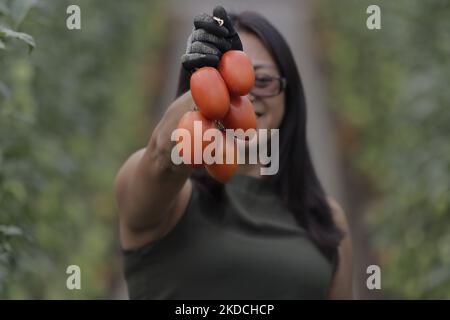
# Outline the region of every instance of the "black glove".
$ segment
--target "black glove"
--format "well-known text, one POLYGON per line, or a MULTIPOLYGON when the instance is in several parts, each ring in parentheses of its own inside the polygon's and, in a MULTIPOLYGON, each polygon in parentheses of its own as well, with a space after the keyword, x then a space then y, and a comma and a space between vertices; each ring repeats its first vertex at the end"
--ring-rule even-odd
POLYGON ((240 39, 238 34, 235 29, 227 13, 223 7, 221 6, 216 6, 213 11, 213 16, 223 20, 223 26, 228 30, 228 34, 225 38, 231 45, 231 46, 230 50, 238 50, 243 51, 243 47, 240 39))
POLYGON ((190 36, 188 37, 186 53, 181 58, 182 64, 185 69, 192 72, 197 68, 206 66, 217 67, 221 58, 222 54, 229 50, 242 50, 242 46, 241 41, 230 20, 224 8, 220 6, 216 6, 213 11, 213 16, 206 14, 197 15, 194 19, 194 28, 190 36))

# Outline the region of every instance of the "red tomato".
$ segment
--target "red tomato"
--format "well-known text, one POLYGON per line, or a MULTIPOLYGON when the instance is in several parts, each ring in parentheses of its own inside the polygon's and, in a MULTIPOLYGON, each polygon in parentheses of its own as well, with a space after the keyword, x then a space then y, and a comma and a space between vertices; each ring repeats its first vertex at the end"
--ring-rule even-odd
POLYGON ((250 59, 243 51, 235 50, 231 50, 222 55, 218 68, 220 73, 232 95, 247 95, 253 87, 255 80, 253 65, 250 59))
POLYGON ((178 124, 178 128, 183 128, 189 131, 190 137, 190 148, 191 154, 189 159, 188 157, 188 153, 184 154, 182 146, 182 136, 177 140, 177 144, 180 149, 180 155, 183 159, 183 162, 187 164, 191 164, 192 166, 197 167, 202 166, 202 164, 195 164, 195 142, 201 146, 201 160, 203 164, 203 151, 206 146, 212 142, 208 141, 203 141, 203 134, 207 129, 216 128, 213 122, 205 117, 198 111, 189 111, 183 115, 178 124), (194 129, 195 121, 199 121, 202 127, 200 131, 195 132, 194 129))
POLYGON ((238 150, 235 143, 234 139, 230 140, 226 140, 226 136, 222 133, 223 137, 222 141, 214 143, 218 143, 218 148, 223 148, 223 164, 216 163, 209 165, 205 164, 205 167, 210 176, 216 180, 222 183, 226 183, 235 173, 238 167, 238 163, 237 162, 238 156, 237 154, 238 150), (228 152, 233 152, 233 159, 232 163, 227 163, 226 159, 228 152))
POLYGON ((210 67, 203 67, 193 73, 190 79, 190 88, 193 99, 202 114, 209 119, 214 120, 218 120, 224 117, 227 112, 228 112, 230 100, 229 93, 226 85, 217 69, 210 67))
POLYGON ((245 131, 252 128, 256 130, 256 117, 253 106, 250 100, 245 96, 231 96, 231 102, 229 111, 226 116, 222 119, 222 123, 226 128, 231 129, 242 129, 245 131))

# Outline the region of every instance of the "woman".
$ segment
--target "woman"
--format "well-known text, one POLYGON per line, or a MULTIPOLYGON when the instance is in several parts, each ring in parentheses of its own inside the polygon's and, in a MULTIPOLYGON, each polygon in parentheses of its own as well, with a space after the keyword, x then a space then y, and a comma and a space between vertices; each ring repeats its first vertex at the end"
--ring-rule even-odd
POLYGON ((177 98, 169 107, 153 132, 147 147, 134 153, 122 167, 116 179, 116 193, 120 216, 120 235, 125 258, 125 273, 131 299, 293 299, 352 298, 351 281, 351 243, 345 215, 336 202, 325 195, 312 165, 306 141, 306 108, 302 85, 293 57, 287 44, 279 33, 266 19, 255 13, 249 12, 228 16, 223 7, 215 7, 212 16, 204 14, 196 17, 186 52, 183 56, 177 98), (217 183, 205 173, 204 169, 193 169, 187 165, 174 166, 170 157, 173 146, 170 137, 183 114, 192 109, 194 104, 189 89, 189 76, 197 67, 216 66, 222 54, 228 50, 244 49, 255 67, 256 83, 249 96, 255 108, 258 129, 280 129, 279 173, 272 176, 260 176, 261 165, 241 165, 236 175, 225 185, 217 183))

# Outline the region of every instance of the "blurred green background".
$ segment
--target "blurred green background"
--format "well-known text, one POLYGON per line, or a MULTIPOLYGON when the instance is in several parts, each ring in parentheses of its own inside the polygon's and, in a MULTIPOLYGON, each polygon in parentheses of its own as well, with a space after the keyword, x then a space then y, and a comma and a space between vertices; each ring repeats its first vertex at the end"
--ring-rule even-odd
POLYGON ((356 197, 364 197, 363 213, 369 229, 371 243, 382 269, 382 294, 387 298, 450 298, 450 91, 448 87, 450 80, 450 1, 435 0, 427 1, 411 1, 407 0, 387 1, 353 0, 338 1, 326 0, 320 2, 321 37, 323 57, 329 77, 330 94, 337 117, 340 148, 344 155, 344 160, 357 180, 356 197), (373 31, 354 25, 364 25, 368 16, 365 10, 371 4, 378 4, 382 13, 382 30, 373 31))
MULTIPOLYGON (((111 298, 121 277, 120 256, 117 238, 117 213, 112 189, 115 173, 130 153, 146 144, 156 112, 150 110, 160 98, 165 64, 179 61, 165 61, 170 23, 168 8, 164 0, 97 1, 0 0, 0 299, 39 298, 111 298), (66 27, 66 7, 77 3, 82 9, 82 30, 69 31, 66 27), (82 290, 67 290, 65 269, 72 264, 80 265, 82 272, 82 290)), ((359 202, 364 223, 369 233, 369 245, 382 269, 382 296, 386 298, 450 298, 450 113, 448 109, 450 98, 450 1, 414 1, 322 0, 314 3, 314 29, 318 46, 317 55, 328 82, 330 102, 336 125, 337 145, 342 155, 351 198, 359 202), (365 28, 366 9, 371 4, 378 4, 382 10, 382 30, 372 31, 365 28)))
POLYGON ((156 65, 163 37, 157 32, 165 22, 161 1, 54 1, 0 0, 0 25, 13 31, 25 32, 34 38, 35 47, 29 54, 28 36, 0 32, 0 182, 0 298, 91 298, 108 297, 119 271, 117 236, 117 214, 113 192, 113 179, 119 167, 132 151, 145 145, 149 131, 146 114, 146 109, 153 99, 156 83, 151 77, 156 65), (66 7, 71 4, 78 4, 82 9, 82 30, 69 31, 66 27, 66 7), (82 274, 82 290, 67 290, 65 269, 72 264, 80 265, 82 274))

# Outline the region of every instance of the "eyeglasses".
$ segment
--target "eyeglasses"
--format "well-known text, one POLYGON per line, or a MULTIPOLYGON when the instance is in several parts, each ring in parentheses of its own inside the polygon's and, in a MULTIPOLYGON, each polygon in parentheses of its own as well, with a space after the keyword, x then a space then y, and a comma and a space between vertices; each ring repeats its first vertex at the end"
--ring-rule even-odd
POLYGON ((285 77, 277 77, 266 75, 255 75, 255 82, 254 86, 251 91, 250 94, 256 97, 272 97, 278 95, 285 90, 287 83, 285 77))

